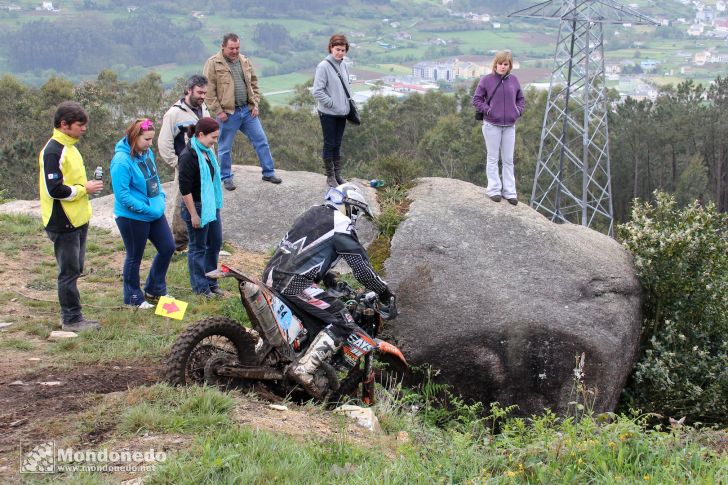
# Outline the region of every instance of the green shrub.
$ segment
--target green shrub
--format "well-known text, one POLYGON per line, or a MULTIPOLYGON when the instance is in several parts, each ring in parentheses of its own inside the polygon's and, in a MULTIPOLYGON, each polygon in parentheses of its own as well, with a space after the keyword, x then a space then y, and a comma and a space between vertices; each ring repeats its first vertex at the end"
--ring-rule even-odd
POLYGON ((405 155, 395 153, 391 155, 379 158, 374 162, 374 168, 377 178, 383 179, 388 186, 405 185, 424 173, 422 166, 416 161, 405 155))
POLYGON ((633 253, 636 270, 645 290, 645 299, 641 356, 625 392, 628 406, 673 417, 688 416, 690 420, 713 423, 728 423, 728 245, 728 216, 717 212, 712 203, 704 208, 694 204, 679 210, 674 197, 656 191, 654 204, 637 202, 632 212, 632 221, 619 227, 625 247, 633 253))

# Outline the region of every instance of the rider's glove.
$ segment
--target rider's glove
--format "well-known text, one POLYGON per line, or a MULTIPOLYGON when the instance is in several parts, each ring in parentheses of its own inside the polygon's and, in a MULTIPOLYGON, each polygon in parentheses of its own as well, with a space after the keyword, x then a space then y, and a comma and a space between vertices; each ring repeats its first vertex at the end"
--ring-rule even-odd
POLYGON ((379 300, 382 305, 387 306, 391 303, 390 302, 391 298, 395 296, 389 289, 386 289, 386 290, 379 294, 379 300))

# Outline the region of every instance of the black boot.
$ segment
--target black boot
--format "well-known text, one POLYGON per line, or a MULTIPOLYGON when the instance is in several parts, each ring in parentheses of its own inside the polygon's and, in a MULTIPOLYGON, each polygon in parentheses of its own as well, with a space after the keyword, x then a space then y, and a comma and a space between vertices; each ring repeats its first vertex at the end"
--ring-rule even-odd
POLYGON ((327 177, 327 185, 330 187, 335 187, 338 185, 337 180, 335 177, 334 166, 334 161, 331 159, 324 159, 324 164, 325 174, 327 177))
POLYGON ((347 183, 347 182, 343 177, 341 174, 342 164, 341 158, 337 158, 333 160, 334 170, 335 179, 339 185, 347 183))

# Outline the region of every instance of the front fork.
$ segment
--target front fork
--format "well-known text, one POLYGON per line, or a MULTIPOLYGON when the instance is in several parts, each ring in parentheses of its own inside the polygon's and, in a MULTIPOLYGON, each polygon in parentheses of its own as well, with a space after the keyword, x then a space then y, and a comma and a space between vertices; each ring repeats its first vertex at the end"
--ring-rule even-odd
POLYGON ((364 377, 362 383, 362 402, 369 406, 373 405, 375 401, 375 393, 374 374, 372 362, 372 351, 364 357, 364 377))

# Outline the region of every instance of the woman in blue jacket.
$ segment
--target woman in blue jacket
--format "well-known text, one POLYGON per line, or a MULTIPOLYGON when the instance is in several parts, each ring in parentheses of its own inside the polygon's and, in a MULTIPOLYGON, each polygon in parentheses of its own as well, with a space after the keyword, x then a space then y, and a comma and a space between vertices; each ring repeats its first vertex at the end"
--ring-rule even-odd
POLYGON ((116 145, 110 168, 112 184, 115 197, 114 208, 115 221, 120 231, 126 250, 126 256, 123 269, 123 295, 124 303, 142 309, 150 309, 155 307, 147 299, 154 301, 161 296, 167 296, 166 274, 176 246, 164 214, 166 194, 162 191, 151 146, 154 138, 155 129, 150 119, 138 119, 130 124, 123 137, 116 145), (139 270, 147 240, 151 241, 157 250, 143 292, 140 286, 139 270))

